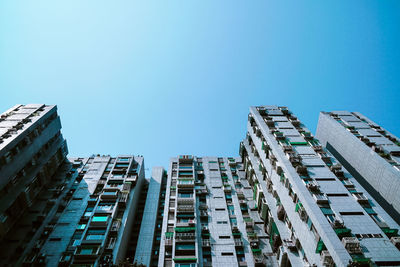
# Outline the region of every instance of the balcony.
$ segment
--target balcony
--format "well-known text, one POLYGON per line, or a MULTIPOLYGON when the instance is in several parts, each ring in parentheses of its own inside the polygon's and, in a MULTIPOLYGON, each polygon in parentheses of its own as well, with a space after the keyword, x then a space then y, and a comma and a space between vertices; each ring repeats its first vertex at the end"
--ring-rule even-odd
POLYGON ((178 182, 178 188, 194 188, 194 180, 192 179, 179 179, 178 182))
POLYGON ((118 195, 118 191, 104 191, 101 195, 101 199, 116 199, 118 195))
POLYGON ((256 266, 264 266, 264 259, 262 255, 263 254, 254 254, 253 252, 253 257, 255 265, 256 266))
POLYGON ((347 180, 342 180, 343 185, 347 188, 350 189, 355 187, 355 186, 351 181, 347 180))
POLYGON ((307 167, 302 165, 300 165, 296 167, 296 170, 299 175, 308 175, 307 167))
POLYGON ((247 232, 247 236, 248 236, 250 242, 256 242, 260 241, 258 239, 258 235, 254 232, 247 232))
POLYGON ((339 164, 334 164, 336 165, 333 165, 330 167, 331 171, 334 171, 332 172, 336 171, 340 171, 342 168, 343 167, 339 164))
POLYGON ((200 210, 207 210, 208 208, 209 207, 205 204, 200 204, 199 207, 200 210))
POLYGON ((197 238, 196 237, 195 233, 185 233, 177 232, 175 235, 175 240, 178 241, 193 241, 197 238))
POLYGON ((301 160, 300 156, 299 156, 294 153, 288 153, 288 158, 291 163, 294 167, 296 167, 300 165, 301 165, 301 160))
POLYGON ((193 156, 191 155, 180 155, 179 158, 179 163, 192 163, 193 161, 193 156))
POLYGON ((288 152, 292 152, 293 151, 293 147, 290 145, 282 145, 283 150, 285 153, 288 152))
POLYGON ((177 209, 178 211, 189 212, 194 212, 194 206, 192 205, 178 205, 177 209))
POLYGON ((224 185, 224 192, 227 193, 231 193, 232 189, 231 191, 231 186, 229 185, 224 185))
POLYGON ((90 224, 90 226, 107 226, 108 222, 110 218, 109 216, 103 215, 96 215, 92 217, 90 224))
POLYGON ((254 223, 253 219, 252 219, 249 217, 245 217, 243 218, 246 226, 246 228, 252 228, 254 227, 254 223))
POLYGON ((357 193, 352 193, 352 194, 360 204, 365 203, 369 203, 368 199, 363 193, 359 192, 357 193))
POLYGON ((202 247, 211 247, 210 239, 203 239, 202 242, 202 247))
POLYGON ((307 189, 311 191, 312 192, 319 192, 319 184, 317 182, 313 181, 309 181, 306 185, 307 189))
POLYGON ((121 204, 119 205, 125 206, 129 196, 129 194, 125 192, 121 194, 119 200, 117 201, 121 204))
POLYGON ((204 218, 207 217, 208 217, 208 215, 207 211, 203 210, 201 210, 200 213, 200 217, 204 218))
POLYGON ((189 220, 186 222, 177 222, 176 225, 178 227, 190 227, 195 225, 195 220, 189 220))
POLYGON ((207 195, 208 193, 207 187, 205 186, 201 187, 196 189, 196 194, 201 195, 207 195))
POLYGON ((311 147, 313 148, 315 152, 319 153, 323 153, 324 151, 322 146, 320 145, 315 145, 311 147))
POLYGON ((117 220, 116 220, 114 221, 113 222, 110 230, 110 234, 113 235, 117 234, 117 233, 119 230, 121 225, 121 221, 117 220))
POLYGON ((313 194, 313 198, 316 200, 317 204, 329 204, 329 201, 325 194, 313 194))
POLYGON ((190 197, 179 197, 178 195, 177 202, 178 204, 191 205, 195 204, 194 203, 194 198, 190 197))
POLYGON ((239 200, 244 200, 245 198, 245 196, 242 190, 238 189, 237 191, 236 189, 237 196, 239 200))
POLYGON ((74 258, 81 261, 84 260, 84 261, 88 260, 92 260, 96 259, 99 255, 100 247, 98 246, 94 246, 84 245, 86 246, 81 246, 77 247, 75 252, 74 254, 74 258))
POLYGON ((192 255, 188 256, 175 256, 173 259, 174 261, 178 263, 182 262, 183 263, 195 262, 197 261, 197 257, 196 259, 195 255, 192 255))
POLYGON ((237 238, 235 238, 234 241, 235 247, 243 247, 243 241, 241 239, 237 238))
POLYGON ((349 253, 362 253, 359 240, 355 237, 343 237, 342 240, 342 242, 345 247, 349 253))
POLYGON ((263 149, 266 153, 270 148, 266 141, 263 141, 262 144, 262 151, 263 149))
POLYGON ((108 243, 105 248, 107 250, 112 251, 114 249, 117 238, 115 237, 111 237, 108 243))
POLYGON ((165 246, 168 247, 172 247, 173 241, 173 239, 165 239, 165 246))
POLYGON ((283 241, 283 245, 289 249, 289 250, 293 251, 297 250, 296 245, 294 240, 288 239, 284 239, 283 241))

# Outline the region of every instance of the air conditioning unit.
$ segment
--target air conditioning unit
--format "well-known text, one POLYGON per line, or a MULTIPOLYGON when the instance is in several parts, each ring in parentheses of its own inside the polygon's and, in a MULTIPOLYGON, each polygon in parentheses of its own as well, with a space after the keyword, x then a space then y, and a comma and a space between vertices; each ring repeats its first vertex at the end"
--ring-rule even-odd
POLYGON ((312 191, 317 191, 319 190, 319 186, 317 182, 313 181, 309 181, 311 182, 307 183, 307 185, 306 185, 309 190, 312 191))
POLYGON ((316 151, 318 153, 323 152, 323 150, 322 146, 318 145, 314 146, 313 147, 314 151, 316 151))
POLYGON ((299 210, 299 215, 301 219, 301 220, 305 221, 307 218, 307 213, 302 205, 301 207, 300 205, 299 210))
POLYGON ((391 237, 391 239, 390 239, 393 245, 395 245, 400 251, 400 237, 398 236, 394 236, 396 237, 391 237))
POLYGON ((340 164, 337 164, 333 165, 330 167, 331 171, 337 171, 341 170, 342 166, 340 164))
POLYGON ((299 166, 298 167, 297 165, 296 170, 299 175, 307 175, 308 171, 307 172, 307 167, 306 167, 302 165, 299 166))
POLYGON ((335 265, 335 264, 332 257, 331 256, 328 250, 323 250, 321 253, 321 262, 323 266, 330 267, 334 267, 335 265))
POLYGON ((342 219, 336 217, 334 221, 332 222, 332 226, 335 230, 336 229, 344 228, 344 221, 343 223, 342 219))
POLYGON ((355 237, 343 237, 342 240, 342 242, 347 250, 351 253, 361 253, 361 249, 359 240, 355 237))

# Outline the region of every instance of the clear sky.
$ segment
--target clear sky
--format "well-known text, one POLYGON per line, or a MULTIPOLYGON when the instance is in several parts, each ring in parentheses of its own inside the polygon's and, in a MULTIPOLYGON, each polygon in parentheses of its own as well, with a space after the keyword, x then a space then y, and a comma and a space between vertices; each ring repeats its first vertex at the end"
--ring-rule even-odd
POLYGON ((341 110, 360 111, 399 137, 400 61, 400 1, 226 1, 222 0, 182 1, 102 1, 98 0, 32 1, 2 0, 0 6, 0 110, 4 111, 15 104, 38 103, 57 104, 63 127, 63 134, 68 141, 70 156, 88 156, 92 154, 144 154, 146 166, 167 165, 170 157, 180 154, 238 156, 239 141, 245 136, 248 106, 274 104, 287 106, 315 133, 319 111, 341 110))

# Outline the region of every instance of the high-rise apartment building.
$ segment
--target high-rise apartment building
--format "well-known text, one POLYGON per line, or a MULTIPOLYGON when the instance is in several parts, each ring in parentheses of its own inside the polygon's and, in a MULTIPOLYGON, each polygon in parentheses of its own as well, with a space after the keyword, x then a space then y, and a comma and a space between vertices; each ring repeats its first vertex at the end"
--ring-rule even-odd
POLYGON ((68 266, 72 265, 87 266, 107 266, 123 262, 131 255, 126 255, 132 227, 134 223, 136 209, 144 180, 144 166, 143 157, 137 157, 126 155, 114 157, 97 155, 87 158, 76 158, 70 159, 71 163, 66 169, 67 183, 56 194, 65 194, 58 205, 57 210, 45 227, 43 232, 35 242, 34 246, 24 259, 24 265, 29 266, 39 263, 43 263, 47 266, 68 266))
POLYGON ((159 266, 263 266, 267 265, 273 266, 273 258, 267 256, 273 255, 268 237, 263 228, 263 222, 257 210, 257 201, 254 196, 252 188, 245 178, 245 172, 243 164, 239 158, 196 157, 187 155, 171 159, 168 175, 159 261, 159 266))
POLYGON ((400 221, 400 140, 392 134, 358 112, 338 111, 331 112, 320 112, 319 121, 316 136, 321 142, 351 173, 386 210, 399 224, 400 221))
POLYGON ((140 156, 125 155, 115 156, 95 155, 85 158, 66 158, 66 143, 60 132, 61 125, 55 105, 17 105, 0 116, 0 266, 124 266, 134 263, 149 266, 201 267, 216 266, 349 266, 400 266, 400 239, 396 208, 400 151, 398 139, 358 113, 341 112, 321 113, 317 134, 320 141, 285 107, 269 106, 250 107, 246 137, 240 145, 240 157, 203 157, 184 155, 171 159, 167 172, 161 167, 153 167, 150 179, 145 178, 144 159, 140 156))
POLYGON ((400 265, 400 251, 395 246, 399 241, 397 237, 399 226, 345 169, 338 163, 336 159, 323 149, 321 145, 304 125, 285 107, 270 106, 250 107, 247 137, 241 145, 240 151, 245 167, 247 180, 254 190, 258 210, 269 235, 271 247, 277 254, 278 262, 282 266, 301 266, 305 264, 321 266, 346 266, 351 262, 359 264, 400 265))
POLYGON ((17 105, 1 114, 0 119, 0 233, 0 261, 12 262, 11 258, 17 258, 24 250, 26 243, 26 234, 30 232, 30 227, 25 226, 32 224, 35 229, 47 214, 33 214, 28 212, 36 209, 36 204, 43 203, 41 192, 48 185, 52 183, 51 178, 65 159, 67 152, 66 142, 60 133, 61 125, 56 106, 36 104, 17 105))

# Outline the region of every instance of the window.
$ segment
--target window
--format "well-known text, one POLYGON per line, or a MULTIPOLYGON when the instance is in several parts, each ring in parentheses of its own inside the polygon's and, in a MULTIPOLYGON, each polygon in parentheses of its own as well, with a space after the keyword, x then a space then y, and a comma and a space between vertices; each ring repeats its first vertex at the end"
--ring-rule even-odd
POLYGON ((102 240, 104 237, 104 235, 96 234, 89 234, 86 236, 86 240, 102 240))
POLYGON ((127 168, 129 165, 129 163, 116 163, 115 166, 115 168, 127 168))
POLYGON ((375 214, 372 214, 370 215, 373 220, 378 223, 383 221, 379 215, 375 214))
POLYGON ((332 193, 330 194, 325 194, 329 197, 345 197, 349 195, 346 193, 338 193, 336 194, 332 193))
POLYGON ((178 193, 178 197, 181 198, 192 198, 193 194, 187 193, 178 193))
POLYGON ((231 252, 223 252, 222 251, 221 256, 232 256, 235 255, 231 252))
POLYGON ((186 176, 194 174, 191 172, 193 171, 179 171, 179 175, 186 175, 186 176))
POLYGON ((230 239, 230 236, 219 236, 219 239, 230 239))
POLYGON ((340 215, 344 216, 349 215, 364 215, 364 213, 362 212, 340 212, 340 215))
POLYGON ((108 220, 108 216, 94 216, 92 219, 93 222, 106 222, 108 220))
POLYGON ((195 250, 195 245, 193 244, 177 244, 176 247, 177 250, 195 250))
POLYGON ((227 224, 227 221, 217 221, 217 224, 227 224))
POLYGON ((98 247, 92 246, 82 246, 77 252, 78 255, 91 255, 96 253, 98 249, 98 247))

